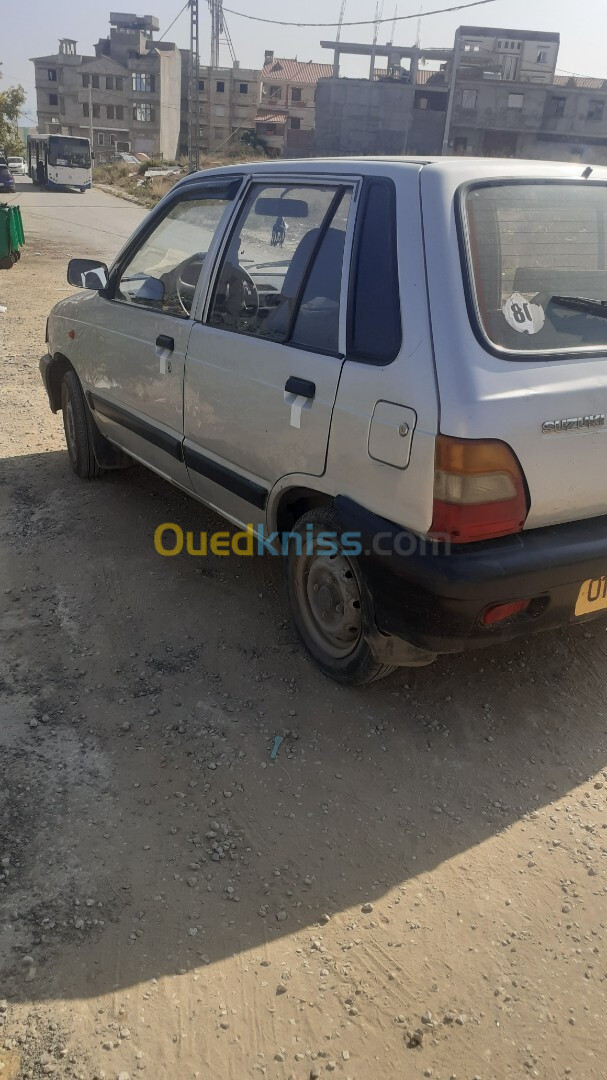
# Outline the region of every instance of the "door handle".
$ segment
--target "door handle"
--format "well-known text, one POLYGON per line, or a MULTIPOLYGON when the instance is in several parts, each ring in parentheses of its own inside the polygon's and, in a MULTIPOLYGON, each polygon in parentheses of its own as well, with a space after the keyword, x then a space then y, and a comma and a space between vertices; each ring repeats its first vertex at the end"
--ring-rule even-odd
POLYGON ((159 335, 156 340, 156 345, 157 347, 171 351, 173 351, 175 346, 174 342, 174 338, 164 335, 159 335))
POLYGON ((312 399, 315 397, 316 387, 314 382, 294 376, 290 376, 287 381, 285 387, 285 392, 312 399))

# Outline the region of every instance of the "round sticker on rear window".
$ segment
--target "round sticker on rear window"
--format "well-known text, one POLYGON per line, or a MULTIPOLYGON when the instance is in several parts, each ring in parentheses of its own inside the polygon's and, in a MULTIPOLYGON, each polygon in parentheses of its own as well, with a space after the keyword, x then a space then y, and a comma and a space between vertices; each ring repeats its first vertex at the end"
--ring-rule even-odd
POLYGON ((512 328, 518 332, 532 335, 538 333, 543 327, 545 320, 545 314, 542 307, 529 301, 519 293, 515 293, 507 299, 502 308, 505 319, 512 328))

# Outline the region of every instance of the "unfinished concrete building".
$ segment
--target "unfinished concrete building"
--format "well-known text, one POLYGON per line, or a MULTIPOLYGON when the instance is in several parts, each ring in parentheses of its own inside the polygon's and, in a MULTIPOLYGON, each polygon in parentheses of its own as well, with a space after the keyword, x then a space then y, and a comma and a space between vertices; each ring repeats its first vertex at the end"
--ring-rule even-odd
MULTIPOLYGON (((199 111, 198 138, 200 151, 204 154, 231 147, 239 141, 245 131, 255 132, 256 120, 261 98, 261 69, 241 68, 239 62, 234 60, 233 66, 213 68, 206 66, 200 66, 198 79, 199 111)), ((189 111, 189 70, 190 56, 188 50, 182 50, 181 109, 180 153, 183 157, 188 155, 189 111)))
POLYGON ((151 157, 175 158, 178 148, 181 95, 181 57, 179 49, 171 42, 155 40, 154 35, 160 27, 156 16, 138 16, 127 13, 111 12, 110 17, 110 34, 95 44, 95 55, 80 55, 75 39, 61 38, 57 54, 34 58, 39 131, 91 138, 96 162, 112 161, 119 152, 144 153, 151 157))
POLYGON ((318 84, 316 111, 316 152, 321 155, 374 154, 451 154, 540 158, 607 163, 607 80, 556 76, 559 33, 472 26, 459 27, 452 47, 425 49, 321 41, 322 46, 334 51, 333 75, 318 84), (369 78, 351 79, 338 77, 342 54, 369 56, 369 78))

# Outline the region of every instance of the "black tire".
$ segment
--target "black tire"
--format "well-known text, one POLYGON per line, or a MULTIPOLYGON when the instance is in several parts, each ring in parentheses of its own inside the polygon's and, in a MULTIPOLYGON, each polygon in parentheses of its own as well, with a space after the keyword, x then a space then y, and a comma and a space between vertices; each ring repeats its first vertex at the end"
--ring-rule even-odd
POLYGON ((93 479, 99 477, 102 471, 96 460, 89 428, 88 409, 78 377, 74 371, 66 371, 62 382, 61 399, 64 428, 69 459, 73 470, 81 479, 93 479))
POLYGON ((316 543, 310 544, 310 536, 316 539, 318 532, 329 532, 339 536, 341 528, 335 512, 329 508, 316 508, 303 515, 293 527, 286 560, 286 575, 287 591, 292 618, 299 636, 309 653, 326 675, 342 684, 358 686, 382 679, 397 669, 395 665, 382 664, 376 660, 364 636, 363 623, 363 607, 366 595, 356 558, 342 553, 326 554, 316 550, 316 543), (297 539, 301 535, 301 549, 297 539))

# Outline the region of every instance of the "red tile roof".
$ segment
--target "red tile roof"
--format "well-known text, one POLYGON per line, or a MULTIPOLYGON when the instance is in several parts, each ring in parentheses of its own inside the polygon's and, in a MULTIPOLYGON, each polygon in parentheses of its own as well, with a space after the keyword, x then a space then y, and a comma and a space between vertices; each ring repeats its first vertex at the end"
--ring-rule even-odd
POLYGON ((333 68, 331 64, 324 64, 311 62, 301 62, 295 59, 281 58, 275 58, 272 62, 265 65, 262 71, 262 80, 279 82, 284 81, 298 83, 314 84, 321 78, 331 77, 333 73, 333 68))
POLYGON ((554 80, 554 85, 563 86, 571 86, 576 88, 595 89, 593 90, 607 89, 607 80, 598 78, 561 75, 555 75, 554 80))
POLYGON ((265 113, 259 112, 255 118, 255 123, 280 124, 285 124, 286 120, 286 113, 265 113))

